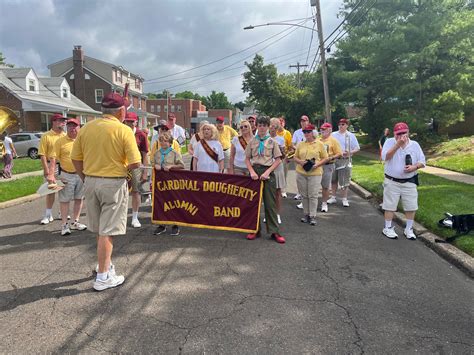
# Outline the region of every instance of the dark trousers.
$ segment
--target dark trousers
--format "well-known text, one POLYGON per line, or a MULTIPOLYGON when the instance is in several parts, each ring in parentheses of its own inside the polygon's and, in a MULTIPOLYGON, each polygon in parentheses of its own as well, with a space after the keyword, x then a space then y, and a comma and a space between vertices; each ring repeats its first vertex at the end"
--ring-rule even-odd
MULTIPOLYGON (((279 225, 277 220, 276 197, 276 179, 273 171, 269 176, 269 180, 263 180, 264 187, 263 188, 263 199, 265 211, 266 224, 268 233, 279 233, 279 225)), ((261 175, 269 168, 264 166, 259 165, 255 165, 253 168, 259 177, 261 175)))

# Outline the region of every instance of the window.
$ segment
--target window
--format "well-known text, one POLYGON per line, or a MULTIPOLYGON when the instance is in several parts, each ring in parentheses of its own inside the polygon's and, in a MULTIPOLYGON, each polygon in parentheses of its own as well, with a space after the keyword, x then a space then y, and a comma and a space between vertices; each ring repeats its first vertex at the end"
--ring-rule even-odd
POLYGON ((68 92, 67 88, 62 88, 62 97, 64 98, 68 98, 68 92))
POLYGON ((157 113, 160 113, 161 111, 161 105, 157 105, 157 113))
POLYGON ((12 141, 16 143, 16 142, 20 142, 27 141, 31 140, 31 138, 29 134, 20 134, 18 135, 12 135, 11 137, 12 141))
POLYGON ((135 88, 140 89, 140 81, 137 77, 137 79, 135 79, 135 88))
POLYGON ((122 75, 121 71, 117 70, 116 73, 116 78, 117 82, 123 83, 122 82, 122 75))
POLYGON ((162 111, 167 112, 168 112, 168 105, 164 105, 164 110, 162 111))
POLYGON ((181 112, 182 110, 181 105, 177 105, 177 112, 181 112))
POLYGON ((95 92, 95 101, 96 103, 100 103, 102 102, 103 94, 103 90, 101 89, 96 89, 95 92))
POLYGON ((140 98, 138 98, 138 108, 141 109, 142 109, 142 102, 140 98))
POLYGON ((175 105, 171 105, 171 112, 175 112, 175 105))
POLYGON ((150 110, 153 114, 155 111, 155 106, 154 105, 150 105, 150 110))
POLYGON ((33 79, 29 79, 28 84, 28 91, 35 91, 35 80, 33 79))

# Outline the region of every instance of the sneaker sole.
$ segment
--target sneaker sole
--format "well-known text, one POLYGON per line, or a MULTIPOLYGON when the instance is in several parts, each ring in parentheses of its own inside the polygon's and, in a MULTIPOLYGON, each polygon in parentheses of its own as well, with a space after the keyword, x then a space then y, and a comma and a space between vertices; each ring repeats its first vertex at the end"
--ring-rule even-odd
POLYGON ((392 236, 394 237, 390 236, 389 236, 384 233, 382 233, 384 236, 390 239, 398 239, 398 236, 392 236))
POLYGON ((125 280, 123 280, 123 281, 115 285, 111 286, 100 287, 96 288, 95 284, 93 287, 93 289, 98 292, 99 292, 109 289, 117 287, 123 284, 125 280))
POLYGON ((180 232, 176 233, 172 233, 169 235, 173 236, 177 236, 180 235, 180 232))
POLYGON ((165 230, 159 232, 155 232, 152 234, 156 235, 160 235, 166 232, 166 228, 165 230))

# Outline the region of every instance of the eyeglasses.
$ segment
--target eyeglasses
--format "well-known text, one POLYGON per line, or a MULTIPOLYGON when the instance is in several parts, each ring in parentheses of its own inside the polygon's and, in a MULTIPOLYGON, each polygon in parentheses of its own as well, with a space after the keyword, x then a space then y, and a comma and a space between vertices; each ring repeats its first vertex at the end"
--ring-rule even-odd
POLYGON ((251 127, 249 126, 243 125, 245 126, 240 126, 240 129, 247 128, 251 127))
POLYGON ((302 130, 302 132, 306 134, 307 133, 311 133, 314 131, 312 130, 302 130))

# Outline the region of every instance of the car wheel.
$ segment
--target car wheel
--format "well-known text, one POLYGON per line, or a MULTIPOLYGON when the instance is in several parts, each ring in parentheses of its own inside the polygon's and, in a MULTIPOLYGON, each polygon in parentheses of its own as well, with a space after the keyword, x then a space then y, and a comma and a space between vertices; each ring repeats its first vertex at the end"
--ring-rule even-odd
POLYGON ((34 148, 31 148, 28 152, 28 156, 32 159, 37 159, 38 157, 38 149, 34 148))

